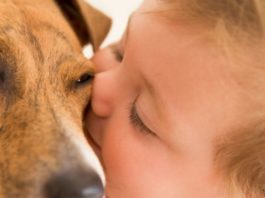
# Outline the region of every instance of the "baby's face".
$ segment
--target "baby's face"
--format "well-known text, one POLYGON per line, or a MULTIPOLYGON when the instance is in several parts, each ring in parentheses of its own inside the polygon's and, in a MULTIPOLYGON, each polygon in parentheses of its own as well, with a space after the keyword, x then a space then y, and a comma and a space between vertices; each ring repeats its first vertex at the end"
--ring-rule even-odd
POLYGON ((195 198, 216 198, 222 195, 221 184, 221 178, 216 171, 214 162, 215 148, 215 141, 234 127, 235 120, 240 120, 240 114, 243 110, 237 93, 238 87, 230 75, 228 61, 212 47, 202 35, 202 30, 187 28, 184 24, 171 22, 156 14, 144 14, 139 10, 131 16, 129 27, 121 40, 117 45, 99 51, 92 60, 97 64, 98 73, 95 78, 92 102, 92 111, 88 113, 88 128, 91 135, 98 147, 98 152, 102 161, 106 174, 107 181, 106 192, 109 198, 195 198))

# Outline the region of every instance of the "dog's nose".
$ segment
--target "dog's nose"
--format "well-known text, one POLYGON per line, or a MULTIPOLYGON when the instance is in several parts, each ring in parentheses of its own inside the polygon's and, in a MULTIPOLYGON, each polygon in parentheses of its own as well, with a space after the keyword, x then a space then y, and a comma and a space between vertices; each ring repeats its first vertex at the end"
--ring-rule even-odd
POLYGON ((91 171, 83 171, 80 170, 76 171, 68 171, 57 175, 53 177, 46 183, 44 191, 45 195, 45 198, 102 198, 104 193, 103 186, 103 185, 99 177, 95 172, 91 171))

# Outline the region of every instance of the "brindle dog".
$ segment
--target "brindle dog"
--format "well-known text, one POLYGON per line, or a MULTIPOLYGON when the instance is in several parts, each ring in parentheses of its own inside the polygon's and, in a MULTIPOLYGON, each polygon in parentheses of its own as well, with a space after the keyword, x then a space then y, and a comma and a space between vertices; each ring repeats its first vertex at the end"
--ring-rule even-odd
POLYGON ((0 142, 0 198, 99 198, 103 196, 103 189, 101 180, 92 165, 90 149, 83 132, 83 115, 90 98, 91 90, 91 82, 93 78, 94 70, 92 63, 82 55, 82 47, 90 42, 96 50, 110 28, 110 19, 97 10, 80 0, 0 0, 0 142))

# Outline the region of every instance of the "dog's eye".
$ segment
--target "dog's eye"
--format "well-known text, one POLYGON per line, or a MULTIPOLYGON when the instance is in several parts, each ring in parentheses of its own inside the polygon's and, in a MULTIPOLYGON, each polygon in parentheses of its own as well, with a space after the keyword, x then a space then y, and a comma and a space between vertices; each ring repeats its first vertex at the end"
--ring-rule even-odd
POLYGON ((94 76, 92 73, 86 73, 82 74, 79 78, 79 79, 76 80, 76 82, 78 85, 85 84, 89 83, 93 80, 94 76))
POLYGON ((6 77, 7 73, 8 63, 4 60, 0 58, 0 82, 1 84, 5 83, 6 79, 7 81, 7 75, 6 77))
POLYGON ((5 72, 4 71, 0 71, 0 83, 4 83, 6 79, 5 72))

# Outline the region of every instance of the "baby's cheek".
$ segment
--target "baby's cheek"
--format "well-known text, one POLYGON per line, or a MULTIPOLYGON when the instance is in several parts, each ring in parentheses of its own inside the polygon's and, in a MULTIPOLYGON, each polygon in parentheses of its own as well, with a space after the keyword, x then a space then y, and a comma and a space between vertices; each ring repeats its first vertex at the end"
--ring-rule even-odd
POLYGON ((125 191, 130 195, 137 193, 138 189, 143 194, 143 189, 145 189, 147 184, 147 179, 146 174, 153 173, 149 171, 150 167, 146 164, 146 155, 141 146, 138 140, 134 136, 128 127, 124 126, 123 128, 121 124, 115 124, 115 126, 119 126, 119 130, 117 127, 109 128, 107 133, 105 134, 104 139, 102 150, 103 161, 106 171, 106 176, 110 186, 114 188, 121 188, 125 191), (146 179, 141 179, 144 177, 146 179))
POLYGON ((129 135, 124 134, 117 129, 110 133, 106 134, 104 138, 102 154, 104 162, 104 164, 106 167, 106 171, 111 180, 116 180, 122 182, 122 180, 126 180, 132 178, 134 174, 132 174, 135 170, 139 168, 138 166, 140 165, 136 158, 136 150, 133 150, 133 148, 130 137, 127 136, 129 135))
POLYGON ((106 169, 107 185, 109 188, 116 189, 121 189, 124 196, 128 198, 135 197, 149 197, 154 192, 154 198, 159 197, 163 197, 165 193, 161 186, 167 189, 167 181, 172 182, 171 177, 173 167, 169 167, 171 163, 166 163, 165 154, 161 152, 160 146, 157 145, 157 142, 152 140, 153 137, 148 137, 137 131, 133 131, 130 126, 123 126, 117 123, 108 128, 108 133, 105 134, 103 145, 103 151, 102 153, 104 161, 104 165, 106 169), (120 126, 118 130, 116 126, 120 126))

